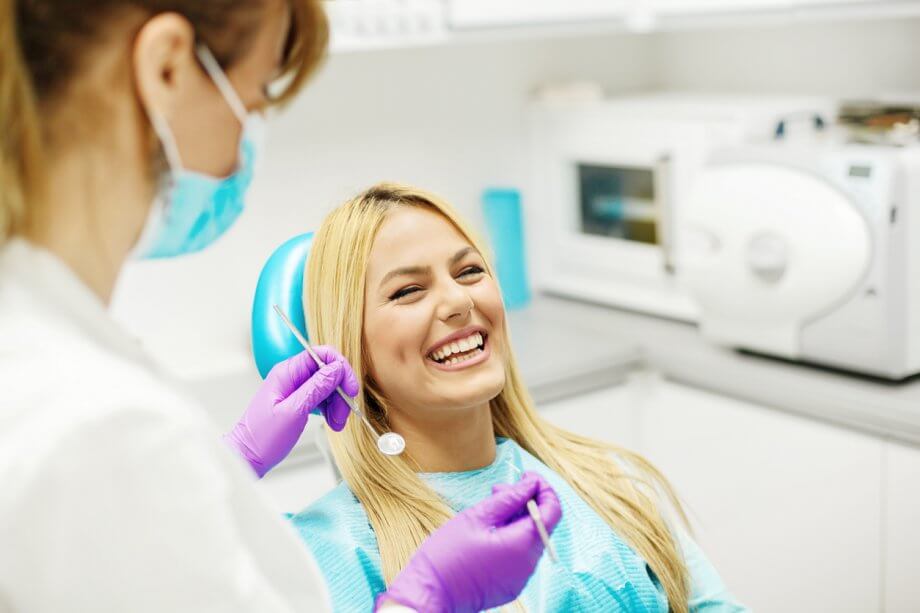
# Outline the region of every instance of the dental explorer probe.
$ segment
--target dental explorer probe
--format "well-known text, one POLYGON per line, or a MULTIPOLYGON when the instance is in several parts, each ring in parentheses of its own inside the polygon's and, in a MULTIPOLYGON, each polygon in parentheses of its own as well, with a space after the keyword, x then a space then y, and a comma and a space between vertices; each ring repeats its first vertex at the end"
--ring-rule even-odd
MULTIPOLYGON (((385 455, 392 456, 400 455, 405 449, 405 439, 397 433, 390 432, 379 435, 364 413, 358 408, 353 398, 344 392, 341 387, 337 387, 336 391, 349 407, 363 422, 376 439, 378 450, 385 455)), ((313 350, 311 346, 278 305, 274 304, 273 308, 288 328, 320 368, 325 364, 313 350)))
MULTIPOLYGON (((540 537, 550 558, 553 563, 558 563, 558 559, 555 550, 536 503, 533 499, 527 501, 526 507, 531 517, 535 524, 540 537)), ((519 474, 523 474, 522 471, 509 460, 506 460, 506 463, 519 474)))

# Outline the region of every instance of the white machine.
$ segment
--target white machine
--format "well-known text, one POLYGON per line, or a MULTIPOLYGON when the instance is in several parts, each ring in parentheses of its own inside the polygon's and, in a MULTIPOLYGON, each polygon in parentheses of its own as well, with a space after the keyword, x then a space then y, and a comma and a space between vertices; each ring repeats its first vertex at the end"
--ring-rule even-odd
POLYGON ((809 145, 788 143, 740 147, 717 152, 696 183, 681 220, 680 278, 700 307, 702 334, 721 344, 896 380, 920 372, 920 147, 869 146, 816 141, 809 145))
POLYGON ((698 308, 675 278, 675 258, 684 205, 695 179, 712 150, 756 139, 770 140, 779 121, 792 115, 833 113, 836 105, 830 100, 659 94, 575 103, 561 103, 548 100, 534 104, 529 117, 532 152, 532 180, 526 194, 529 255, 535 285, 542 290, 677 319, 697 321, 698 308))

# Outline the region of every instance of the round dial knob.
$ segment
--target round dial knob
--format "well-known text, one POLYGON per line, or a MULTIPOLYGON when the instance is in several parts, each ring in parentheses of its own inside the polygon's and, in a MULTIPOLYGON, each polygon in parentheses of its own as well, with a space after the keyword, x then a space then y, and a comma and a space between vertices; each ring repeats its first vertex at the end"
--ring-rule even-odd
POLYGON ((788 260, 788 248, 786 240, 778 234, 769 231, 756 234, 749 241, 747 247, 747 261, 749 269, 756 277, 767 283, 776 283, 782 278, 787 268, 788 260))

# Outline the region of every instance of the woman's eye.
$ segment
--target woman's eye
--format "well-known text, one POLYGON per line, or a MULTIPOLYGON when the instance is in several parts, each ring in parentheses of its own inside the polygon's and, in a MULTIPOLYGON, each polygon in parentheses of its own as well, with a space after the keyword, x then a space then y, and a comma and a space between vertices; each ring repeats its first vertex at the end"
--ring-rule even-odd
POLYGON ((389 300, 397 300, 404 297, 408 296, 421 290, 421 288, 415 286, 411 286, 398 290, 390 296, 389 300))
POLYGON ((461 277, 471 276, 481 274, 485 272, 480 266, 473 265, 464 269, 459 275, 461 277))

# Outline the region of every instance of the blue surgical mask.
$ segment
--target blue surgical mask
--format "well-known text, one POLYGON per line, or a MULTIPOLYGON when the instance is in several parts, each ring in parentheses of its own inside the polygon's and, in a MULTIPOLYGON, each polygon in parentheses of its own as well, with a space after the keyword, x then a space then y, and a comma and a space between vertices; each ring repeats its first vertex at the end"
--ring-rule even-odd
POLYGON ((237 170, 225 178, 214 177, 184 168, 173 133, 164 118, 154 110, 148 111, 152 125, 162 145, 169 168, 169 173, 153 204, 145 227, 134 253, 141 259, 166 258, 200 251, 214 242, 230 228, 243 211, 245 194, 252 180, 257 145, 261 128, 261 116, 250 114, 210 51, 202 44, 195 50, 203 66, 243 126, 237 170))

